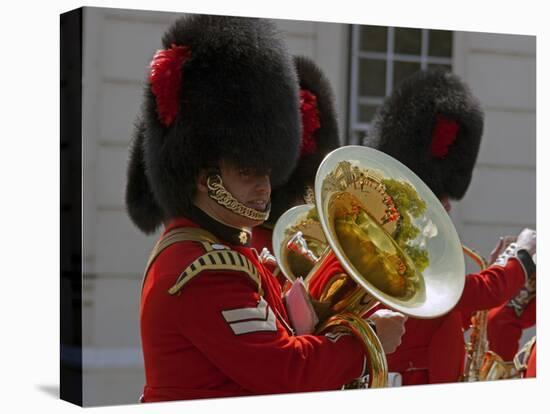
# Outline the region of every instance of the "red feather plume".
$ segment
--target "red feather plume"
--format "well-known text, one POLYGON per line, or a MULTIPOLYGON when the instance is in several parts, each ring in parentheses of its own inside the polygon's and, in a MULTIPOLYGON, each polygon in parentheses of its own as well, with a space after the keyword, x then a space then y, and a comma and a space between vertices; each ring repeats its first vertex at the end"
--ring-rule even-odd
POLYGON ((314 134, 320 127, 320 121, 319 112, 317 104, 317 98, 314 94, 307 90, 301 88, 300 93, 300 107, 302 122, 302 136, 301 143, 300 158, 315 152, 317 148, 317 142, 315 141, 314 134))
POLYGON ((446 117, 440 114, 436 116, 435 124, 432 135, 430 150, 431 155, 436 158, 443 158, 449 153, 449 148, 456 139, 459 129, 459 125, 457 121, 446 117))
POLYGON ((172 44, 170 49, 162 50, 157 51, 150 65, 150 69, 149 80, 151 85, 151 89, 156 99, 157 112, 160 120, 166 127, 170 126, 178 114, 179 106, 179 97, 182 80, 181 71, 181 67, 190 56, 191 52, 189 47, 172 44))

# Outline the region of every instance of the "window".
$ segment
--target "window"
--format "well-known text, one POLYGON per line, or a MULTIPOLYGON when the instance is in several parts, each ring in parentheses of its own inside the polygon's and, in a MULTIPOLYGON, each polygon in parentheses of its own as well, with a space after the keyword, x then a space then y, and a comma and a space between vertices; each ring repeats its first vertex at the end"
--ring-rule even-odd
POLYGON ((406 77, 420 70, 436 67, 441 67, 452 70, 452 50, 453 36, 452 31, 376 26, 355 25, 351 27, 351 58, 349 130, 348 144, 359 144, 366 133, 376 111, 387 95, 391 94, 393 87, 406 77))

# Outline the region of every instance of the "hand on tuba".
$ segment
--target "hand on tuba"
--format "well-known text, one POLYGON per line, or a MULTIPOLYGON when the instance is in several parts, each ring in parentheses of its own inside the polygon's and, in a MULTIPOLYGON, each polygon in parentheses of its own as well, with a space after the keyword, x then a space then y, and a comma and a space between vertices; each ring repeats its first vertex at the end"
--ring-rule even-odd
POLYGON ((507 235, 503 237, 500 237, 498 242, 494 249, 491 252, 488 258, 488 265, 493 264, 504 251, 510 244, 516 241, 516 236, 507 235))
POLYGON ((372 314, 368 319, 374 323, 377 335, 380 341, 385 354, 390 354, 394 352, 401 343, 401 339, 405 331, 405 323, 408 317, 399 312, 395 312, 387 309, 380 309, 372 314))
POLYGON ((520 233, 517 238, 516 242, 519 250, 523 249, 527 251, 531 257, 536 253, 536 231, 528 228, 524 228, 520 233))

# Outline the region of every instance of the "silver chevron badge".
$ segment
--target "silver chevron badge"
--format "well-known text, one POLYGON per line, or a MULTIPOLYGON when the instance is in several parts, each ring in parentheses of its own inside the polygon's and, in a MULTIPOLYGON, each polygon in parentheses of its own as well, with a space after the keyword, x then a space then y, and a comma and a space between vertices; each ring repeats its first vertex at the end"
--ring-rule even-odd
POLYGON ((274 313, 267 303, 264 298, 260 298, 257 307, 248 307, 222 311, 222 315, 233 331, 235 335, 239 335, 247 333, 266 331, 277 331, 276 318, 274 313))

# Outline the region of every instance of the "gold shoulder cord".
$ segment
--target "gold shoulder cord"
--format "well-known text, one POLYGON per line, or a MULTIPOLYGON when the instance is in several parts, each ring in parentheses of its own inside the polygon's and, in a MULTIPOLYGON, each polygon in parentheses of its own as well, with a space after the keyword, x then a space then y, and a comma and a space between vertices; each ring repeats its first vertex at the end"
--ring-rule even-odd
POLYGON ((183 286, 191 280, 201 272, 210 270, 235 271, 246 273, 258 286, 258 293, 262 296, 261 280, 256 268, 245 256, 240 253, 227 249, 223 250, 212 250, 201 256, 188 266, 185 271, 181 273, 176 282, 168 291, 169 294, 174 295, 180 292, 183 286))
POLYGON ((194 241, 200 243, 207 252, 198 258, 181 273, 173 287, 169 289, 168 293, 172 295, 177 294, 186 283, 202 271, 207 270, 231 270, 245 272, 258 286, 259 295, 263 294, 261 287, 261 280, 255 267, 244 255, 226 248, 222 250, 217 250, 212 246, 220 243, 219 240, 207 231, 197 228, 178 228, 169 232, 161 239, 157 243, 153 249, 147 263, 143 277, 141 291, 145 283, 148 271, 159 254, 174 243, 189 241, 194 241))

